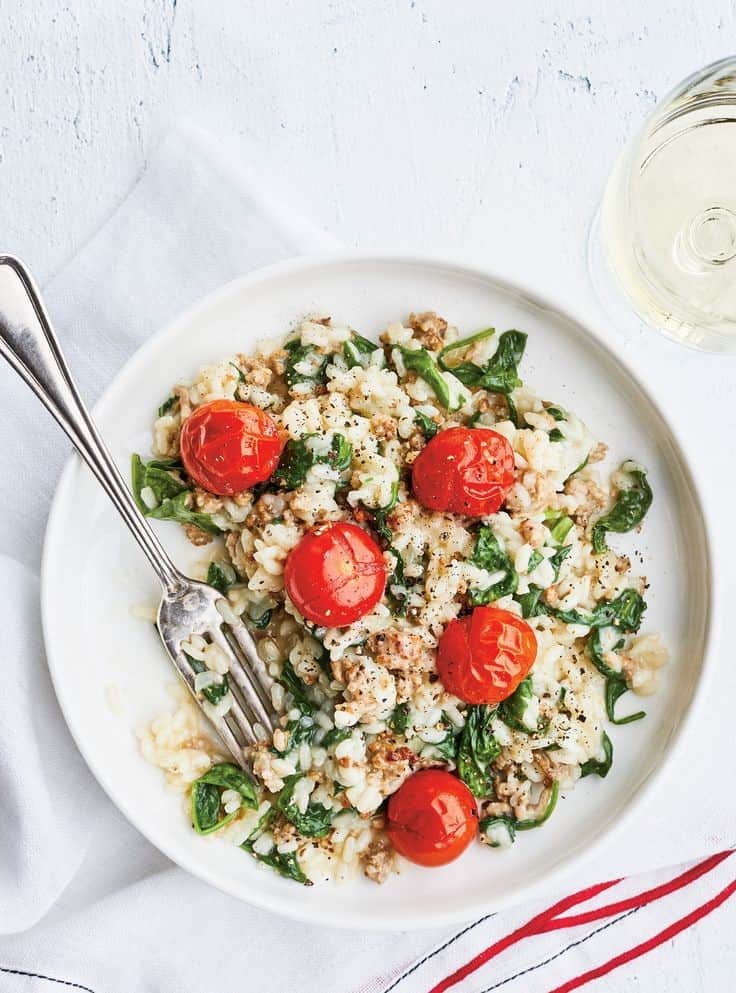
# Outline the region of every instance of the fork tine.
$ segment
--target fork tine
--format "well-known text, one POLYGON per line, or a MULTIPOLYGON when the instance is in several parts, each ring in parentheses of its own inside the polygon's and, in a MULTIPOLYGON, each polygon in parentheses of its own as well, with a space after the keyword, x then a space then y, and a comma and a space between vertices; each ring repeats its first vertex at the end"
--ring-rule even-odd
POLYGON ((204 707, 205 702, 194 689, 195 674, 185 653, 180 653, 175 660, 176 665, 193 695, 198 705, 202 708, 233 756, 240 765, 244 765, 244 748, 256 743, 258 739, 253 726, 254 723, 248 715, 248 711, 240 694, 230 682, 230 691, 232 699, 231 707, 226 714, 219 717, 215 716, 209 707, 204 707))
POLYGON ((255 730, 252 718, 240 695, 233 684, 233 680, 229 680, 229 688, 232 699, 231 707, 224 716, 231 719, 235 722, 247 744, 255 744, 258 739, 255 730))
POLYGON ((275 682, 268 672, 266 665, 257 653, 257 649, 251 634, 242 622, 237 625, 225 625, 224 633, 231 647, 240 660, 241 668, 249 680, 249 684, 258 696, 263 709, 270 717, 269 726, 275 728, 273 717, 274 711, 271 696, 271 688, 275 682))
POLYGON ((274 730, 277 725, 270 708, 264 701, 259 690, 263 691, 257 679, 253 677, 245 668, 241 657, 222 628, 215 628, 211 633, 212 639, 227 656, 230 664, 229 674, 232 678, 231 685, 235 683, 239 692, 238 696, 242 699, 245 710, 250 712, 255 718, 256 722, 261 724, 265 730, 274 730))
POLYGON ((201 708, 214 726, 238 764, 248 769, 249 747, 267 739, 269 732, 279 727, 270 701, 270 678, 258 656, 255 643, 247 629, 237 630, 242 624, 229 608, 228 601, 211 586, 181 578, 180 587, 169 596, 164 596, 159 607, 157 626, 167 652, 201 708), (226 659, 217 669, 228 671, 229 709, 225 714, 218 715, 215 707, 209 704, 203 694, 195 690, 197 672, 203 671, 202 663, 190 659, 188 652, 181 647, 194 635, 217 646, 226 659))
POLYGON ((239 658, 242 667, 249 679, 250 684, 258 695, 264 710, 270 714, 274 711, 271 699, 271 689, 275 681, 268 672, 266 665, 258 653, 256 642, 246 624, 229 607, 226 600, 216 606, 225 623, 223 629, 233 650, 239 658))
POLYGON ((244 745, 240 744, 238 737, 234 734, 228 721, 226 716, 212 721, 217 732, 228 748, 233 757, 240 766, 244 766, 245 762, 244 755, 244 745))

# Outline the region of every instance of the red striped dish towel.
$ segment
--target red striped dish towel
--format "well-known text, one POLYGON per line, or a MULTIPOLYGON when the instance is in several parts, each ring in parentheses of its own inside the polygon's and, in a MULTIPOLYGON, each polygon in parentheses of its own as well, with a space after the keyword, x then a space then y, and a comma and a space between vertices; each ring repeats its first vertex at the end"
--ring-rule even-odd
POLYGON ((650 976, 644 989, 652 990, 655 969, 666 969, 666 963, 639 962, 718 909, 736 890, 736 862, 731 849, 684 867, 591 885, 549 905, 537 904, 483 917, 461 928, 394 975, 376 978, 355 993, 534 993, 566 993, 592 985, 595 990, 620 990, 626 975, 650 976))

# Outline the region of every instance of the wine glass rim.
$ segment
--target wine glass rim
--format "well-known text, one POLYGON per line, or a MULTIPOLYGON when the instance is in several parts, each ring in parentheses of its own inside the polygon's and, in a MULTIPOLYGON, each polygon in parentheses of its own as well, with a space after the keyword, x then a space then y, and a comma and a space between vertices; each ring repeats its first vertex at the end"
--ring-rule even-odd
MULTIPOLYGON (((672 273, 656 254, 652 256, 641 233, 647 229, 639 213, 639 202, 633 192, 637 178, 658 154, 688 131, 707 124, 736 123, 736 52, 699 68, 673 86, 654 106, 623 149, 609 179, 599 212, 597 227, 602 242, 604 262, 633 316, 672 340, 698 350, 715 353, 736 352, 736 335, 726 327, 736 323, 736 319, 721 307, 712 312, 689 301, 687 295, 675 289, 672 273), (691 113, 721 107, 724 113, 703 120, 699 117, 680 131, 663 132, 679 119, 691 113), (625 238, 628 263, 618 257, 610 243, 616 229, 621 230, 624 223, 631 229, 625 238), (617 206, 618 220, 613 220, 605 205, 617 187, 620 199, 612 206, 617 206), (734 87, 718 89, 718 80, 729 71, 734 87), (628 272, 628 265, 635 267, 636 276, 628 272), (713 88, 702 87, 709 80, 713 80, 713 88), (602 233, 608 230, 608 238, 604 239, 602 233)), ((731 259, 704 258, 701 253, 696 253, 688 232, 680 231, 672 246, 673 253, 678 252, 693 265, 704 266, 715 276, 720 266, 731 259)), ((706 208, 698 208, 699 214, 708 213, 706 208)))

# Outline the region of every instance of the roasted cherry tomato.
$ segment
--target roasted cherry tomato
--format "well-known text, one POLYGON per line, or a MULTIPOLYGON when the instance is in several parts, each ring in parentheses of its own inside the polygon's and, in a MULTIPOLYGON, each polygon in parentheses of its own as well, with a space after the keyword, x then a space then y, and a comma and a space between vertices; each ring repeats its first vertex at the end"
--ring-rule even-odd
POLYGON ((440 866, 452 861, 461 855, 478 833, 478 811, 476 801, 469 789, 460 779, 446 771, 428 769, 413 773, 389 799, 387 815, 387 831, 394 848, 409 860, 423 866, 440 866))
POLYGON ((514 455, 511 445, 503 436, 489 429, 471 429, 459 426, 440 431, 421 452, 412 467, 412 488, 417 500, 430 510, 451 512, 471 516, 484 516, 498 512, 514 479, 514 455))
POLYGON ((306 533, 288 556, 284 576, 285 586, 291 600, 302 615, 319 626, 338 627, 349 625, 371 610, 383 595, 386 581, 386 568, 381 550, 376 543, 364 530, 352 523, 337 522, 317 526, 306 533))
POLYGON ((277 466, 283 445, 283 439, 272 417, 261 409, 245 403, 223 399, 200 405, 183 423, 180 438, 181 457, 187 473, 197 485, 211 493, 223 496, 232 496, 268 479, 277 466))
POLYGON ((500 608, 483 606, 475 608, 469 615, 450 621, 443 633, 438 646, 437 669, 443 684, 447 690, 469 704, 496 704, 509 697, 528 674, 535 660, 537 649, 536 637, 530 626, 514 613, 500 608))

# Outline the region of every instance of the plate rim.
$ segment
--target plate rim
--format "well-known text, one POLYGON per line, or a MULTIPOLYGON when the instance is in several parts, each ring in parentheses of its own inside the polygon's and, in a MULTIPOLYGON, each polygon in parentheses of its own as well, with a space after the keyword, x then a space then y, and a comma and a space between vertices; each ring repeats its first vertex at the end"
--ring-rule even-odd
POLYGON ((441 911, 432 917, 395 917, 389 912, 368 920, 329 909, 325 900, 318 906, 306 906, 295 900, 254 890, 245 897, 239 887, 212 878, 205 863, 199 863, 149 835, 114 790, 97 760, 83 745, 66 705, 60 666, 56 666, 50 628, 54 590, 50 580, 57 534, 63 521, 62 506, 73 473, 82 462, 74 450, 65 463, 52 500, 44 534, 40 582, 41 619, 46 661, 57 701, 74 743, 102 790, 134 829, 173 863, 214 888, 251 905, 296 920, 343 929, 356 928, 373 931, 412 930, 463 923, 484 912, 493 912, 539 897, 619 838, 634 816, 649 801, 686 746, 713 678, 717 658, 721 584, 716 573, 718 558, 714 553, 714 539, 707 497, 696 482, 688 451, 679 433, 626 356, 623 340, 605 338, 598 328, 606 317, 580 312, 570 302, 540 293, 471 260, 428 253, 346 249, 336 252, 296 256, 264 266, 229 281, 194 301, 141 343, 110 380, 90 411, 94 419, 119 381, 165 339, 176 335, 180 326, 189 323, 241 290, 309 269, 336 266, 349 262, 361 265, 403 265, 439 268, 451 274, 482 280, 564 318, 599 348, 607 359, 622 369, 652 408, 674 443, 676 457, 702 529, 706 583, 701 673, 680 720, 672 734, 666 754, 625 805, 618 819, 582 850, 566 855, 537 881, 519 886, 508 899, 497 893, 484 908, 479 905, 470 910, 441 911))

